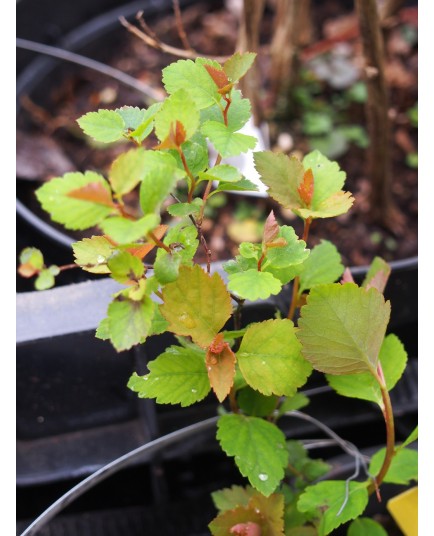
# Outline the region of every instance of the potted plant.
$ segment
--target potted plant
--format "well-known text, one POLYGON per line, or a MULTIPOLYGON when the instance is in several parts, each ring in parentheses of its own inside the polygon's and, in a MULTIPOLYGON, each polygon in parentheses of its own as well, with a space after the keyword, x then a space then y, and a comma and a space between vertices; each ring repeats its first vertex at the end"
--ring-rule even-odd
MULTIPOLYGON (((209 199, 229 189, 254 190, 256 186, 223 159, 254 149, 257 140, 239 131, 250 117, 250 104, 236 87, 254 63, 255 53, 236 53, 223 63, 203 58, 176 61, 162 71, 168 98, 147 108, 129 107, 91 112, 77 119, 81 129, 99 143, 108 143, 125 138, 135 146, 115 158, 107 178, 93 171, 67 173, 44 184, 37 192, 38 201, 54 220, 73 230, 98 226, 103 232, 73 243, 75 265, 91 273, 108 275, 121 286, 107 307, 107 316, 98 324, 96 338, 110 341, 117 351, 128 350, 156 334, 171 332, 177 340, 147 364, 147 373, 132 374, 127 386, 141 398, 154 400, 158 403, 192 406, 213 391, 220 405, 217 427, 217 441, 250 484, 217 492, 213 497, 220 512, 208 526, 213 534, 329 534, 343 524, 357 518, 358 526, 371 494, 381 498, 382 482, 409 481, 417 477, 417 453, 406 447, 418 437, 415 430, 398 447, 395 442, 394 414, 389 393, 404 372, 408 356, 396 335, 386 334, 392 305, 382 297, 391 268, 381 259, 376 257, 360 286, 354 283, 350 270, 344 270, 336 246, 327 240, 310 249, 308 242, 311 222, 347 213, 353 202, 352 194, 344 191, 345 173, 317 150, 300 159, 266 150, 254 153, 255 166, 271 197, 302 219, 304 228, 301 239, 290 226, 279 224, 271 211, 266 221, 261 243, 242 242, 237 256, 223 265, 225 280, 213 268, 210 251, 202 229, 205 209, 209 199), (301 443, 287 440, 280 426, 286 416, 313 420, 300 411, 307 401, 298 393, 314 370, 324 374, 331 387, 343 396, 365 400, 379 406, 385 422, 385 446, 373 455, 369 464, 354 446, 334 437, 355 459, 356 472, 345 480, 317 480, 328 471, 324 463, 311 461, 301 443), (291 282, 291 301, 287 312, 264 321, 244 322, 243 313, 246 301, 266 300, 291 282), (139 187, 141 214, 133 215, 125 206, 124 197, 139 187), (167 210, 177 224, 161 225, 161 208, 171 196, 167 210), (185 198, 179 199, 173 192, 179 181, 185 181, 185 198), (145 151, 140 145, 147 136, 155 136, 153 148, 145 151), (206 261, 202 266, 194 261, 198 247, 204 250, 206 261), (210 145, 218 155, 210 162, 210 145)), ((57 274, 71 266, 46 265, 41 251, 28 247, 21 253, 19 274, 36 278, 37 289, 52 287, 57 274)), ((155 449, 158 440, 143 449, 155 449)))

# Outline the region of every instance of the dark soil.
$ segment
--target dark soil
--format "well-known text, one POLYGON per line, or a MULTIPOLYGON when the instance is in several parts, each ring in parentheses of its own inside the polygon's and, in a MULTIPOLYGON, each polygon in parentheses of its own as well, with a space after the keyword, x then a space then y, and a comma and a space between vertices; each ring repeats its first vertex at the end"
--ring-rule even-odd
MULTIPOLYGON (((310 247, 323 238, 333 241, 341 252, 346 265, 366 265, 378 254, 389 261, 417 255, 417 170, 406 165, 407 154, 417 151, 417 129, 410 121, 408 111, 417 101, 417 8, 402 11, 392 22, 387 32, 387 74, 391 103, 389 113, 392 120, 393 136, 392 164, 393 174, 392 196, 401 216, 402 224, 391 231, 369 221, 369 179, 366 174, 366 150, 351 144, 347 151, 336 159, 347 174, 345 189, 353 193, 356 202, 349 213, 339 217, 314 222, 311 228, 310 247)), ((44 91, 45 97, 25 97, 22 101, 23 108, 18 119, 18 167, 19 187, 25 190, 24 196, 34 211, 38 212, 37 202, 32 200, 34 187, 41 181, 69 170, 93 169, 105 172, 115 157, 126 149, 125 144, 97 148, 84 139, 74 121, 83 114, 99 108, 114 108, 124 105, 143 106, 142 97, 113 80, 86 69, 68 68, 59 83, 44 91)), ((204 229, 214 260, 224 260, 236 254, 239 243, 244 240, 260 240, 261 225, 270 211, 274 210, 279 223, 292 225, 301 236, 302 224, 291 212, 280 208, 273 200, 227 194, 220 207, 210 206, 204 229)), ((303 110, 296 94, 306 81, 313 87, 314 107, 331 101, 338 123, 365 125, 364 104, 352 101, 343 105, 346 89, 337 89, 324 82, 313 79, 306 63, 301 63, 299 82, 287 106, 278 108, 270 119, 271 148, 304 154, 310 150, 310 142, 303 130, 303 110)), ((201 2, 183 10, 183 20, 191 46, 203 55, 230 55, 235 47, 237 21, 233 14, 221 7, 213 9, 201 2)), ((115 43, 113 49, 103 51, 106 62, 156 88, 161 88, 161 69, 176 58, 152 49, 121 27, 108 43, 115 43)), ((342 2, 329 0, 318 3, 312 11, 311 43, 326 43, 328 39, 355 21, 351 11, 342 7, 342 2)), ((164 42, 181 47, 173 14, 169 14, 157 21, 149 21, 150 26, 164 42)), ((360 64, 360 46, 357 39, 345 44, 349 59, 356 66, 360 64)), ((262 41, 265 48, 271 29, 271 19, 268 13, 264 20, 262 41)), ((259 55, 259 65, 266 79, 267 57, 259 55)), ((132 195, 128 202, 133 209, 137 209, 137 196, 132 195)), ((88 234, 82 233, 73 235, 78 239, 96 233, 91 230, 88 234)), ((264 103, 267 110, 267 94, 264 92, 264 103)), ((323 54, 315 59, 329 57, 323 54)))

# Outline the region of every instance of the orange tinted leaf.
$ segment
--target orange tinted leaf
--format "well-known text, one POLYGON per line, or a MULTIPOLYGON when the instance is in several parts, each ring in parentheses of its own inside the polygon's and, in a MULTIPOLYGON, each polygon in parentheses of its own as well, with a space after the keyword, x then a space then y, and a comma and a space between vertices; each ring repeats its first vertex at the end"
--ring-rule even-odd
POLYGON ((212 275, 207 274, 198 264, 192 267, 180 266, 178 279, 172 283, 167 284, 163 291, 163 303, 160 307, 161 312, 169 323, 168 330, 180 335, 190 336, 196 344, 204 348, 209 346, 230 316, 232 311, 231 298, 221 277, 216 272, 212 275))
POLYGON ((226 86, 231 85, 231 83, 228 78, 225 72, 221 69, 219 69, 211 65, 209 65, 205 64, 204 66, 215 83, 218 87, 220 89, 224 88, 226 86))
POLYGON ((175 123, 171 123, 170 130, 168 135, 161 143, 153 148, 157 150, 164 149, 176 149, 180 147, 186 140, 187 136, 185 128, 181 122, 177 120, 175 123))
POLYGON ((299 194, 301 199, 307 207, 310 207, 312 201, 314 190, 314 178, 313 174, 312 169, 308 168, 304 173, 303 179, 297 190, 299 194))
POLYGON ((92 182, 80 188, 70 191, 67 195, 68 197, 107 206, 114 206, 111 194, 104 186, 101 182, 92 182))
POLYGON ((29 263, 23 263, 25 264, 21 264, 18 268, 18 274, 25 278, 29 278, 38 273, 40 271, 31 264, 29 263))
POLYGON ((211 386, 220 402, 224 400, 229 393, 234 381, 236 357, 230 348, 228 343, 224 341, 222 332, 216 335, 209 347, 206 356, 206 365, 211 386))
POLYGON ((286 239, 282 237, 279 237, 271 242, 267 242, 266 245, 268 249, 273 248, 283 247, 287 245, 288 243, 286 239))
POLYGON ((344 272, 340 281, 341 284, 348 283, 354 283, 354 280, 350 269, 348 267, 346 268, 345 268, 344 272))
MULTIPOLYGON (((129 248, 126 250, 137 258, 142 259, 157 245, 153 242, 149 242, 142 245, 139 245, 135 247, 129 248)), ((157 239, 161 240, 165 233, 168 227, 167 225, 159 225, 153 232, 157 239)))
POLYGON ((211 532, 215 536, 227 536, 231 534, 238 534, 235 532, 231 532, 233 528, 242 525, 248 524, 248 523, 261 526, 262 518, 260 513, 245 507, 240 506, 232 510, 228 510, 220 513, 209 525, 211 532))

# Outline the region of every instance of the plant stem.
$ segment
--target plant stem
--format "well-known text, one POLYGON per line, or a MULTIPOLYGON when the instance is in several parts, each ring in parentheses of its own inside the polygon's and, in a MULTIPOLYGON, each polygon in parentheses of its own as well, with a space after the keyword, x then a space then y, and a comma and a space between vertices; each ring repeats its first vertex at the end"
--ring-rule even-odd
POLYGON ((149 232, 148 235, 154 242, 158 247, 162 248, 167 252, 170 254, 171 252, 170 248, 160 240, 157 238, 153 232, 149 232))
POLYGON ((233 385, 229 393, 229 400, 231 411, 235 414, 239 413, 239 410, 238 405, 236 399, 236 391, 234 387, 233 385))
MULTIPOLYGON (((299 282, 299 278, 298 276, 294 279, 292 297, 290 306, 287 318, 293 320, 298 299, 299 282)), ((312 222, 312 218, 307 218, 304 222, 304 229, 302 239, 305 243, 307 243, 310 227, 312 222)))
POLYGON ((63 271, 75 268, 79 268, 80 266, 74 263, 70 263, 72 264, 68 264, 57 267, 59 268, 59 271, 63 271))
POLYGON ((389 106, 387 88, 385 77, 385 63, 384 46, 379 15, 376 0, 356 0, 355 4, 359 20, 361 38, 365 63, 365 76, 368 93, 366 109, 370 142, 368 152, 369 177, 371 186, 370 193, 370 215, 373 220, 389 228, 393 227, 396 216, 391 195, 390 142, 390 126, 388 114, 389 106))
POLYGON ((386 452, 382 467, 368 488, 368 493, 372 493, 378 489, 382 482, 391 464, 395 451, 395 432, 393 410, 388 390, 384 380, 383 372, 382 371, 380 363, 377 370, 378 377, 376 378, 379 384, 381 392, 384 407, 382 409, 383 414, 386 426, 386 452))

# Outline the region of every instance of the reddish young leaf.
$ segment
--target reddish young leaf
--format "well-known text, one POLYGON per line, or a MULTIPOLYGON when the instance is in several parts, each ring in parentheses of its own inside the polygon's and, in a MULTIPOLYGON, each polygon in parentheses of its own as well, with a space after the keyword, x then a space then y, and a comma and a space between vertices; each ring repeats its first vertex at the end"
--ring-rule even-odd
MULTIPOLYGON (((140 259, 142 259, 157 245, 153 242, 149 242, 142 245, 134 246, 136 247, 127 248, 126 252, 127 251, 140 259)), ((166 225, 159 225, 153 232, 156 238, 160 240, 164 235, 169 226, 166 225)))
POLYGON ((279 226, 272 210, 266 220, 264 227, 263 240, 263 245, 270 243, 276 238, 279 232, 279 226))
POLYGON ((92 182, 80 188, 70 191, 67 195, 68 197, 98 204, 108 206, 114 206, 111 194, 104 186, 101 182, 92 182))
POLYGON ((341 284, 348 283, 354 283, 354 281, 353 277, 349 268, 347 267, 344 272, 342 277, 340 281, 341 284))
POLYGON ((24 263, 19 266, 17 272, 18 270, 19 275, 25 278, 29 278, 33 276, 39 272, 39 271, 41 271, 36 268, 30 263, 24 263))
POLYGON ((314 178, 313 174, 312 169, 308 168, 304 173, 303 179, 297 189, 298 192, 302 201, 305 203, 306 207, 310 207, 312 201, 314 190, 314 178))
POLYGON ((230 529, 230 533, 239 536, 261 536, 262 530, 260 526, 256 523, 250 521, 245 523, 239 523, 235 525, 230 529))
POLYGON ((153 148, 157 150, 166 149, 178 149, 186 139, 187 136, 186 131, 183 125, 180 121, 176 120, 176 122, 171 124, 169 133, 165 140, 164 139, 161 143, 153 148))
POLYGON ((215 83, 219 89, 222 89, 226 86, 232 85, 228 78, 225 72, 221 69, 219 69, 211 65, 207 65, 205 64, 204 66, 215 83))
POLYGON ((229 393, 234 381, 236 357, 230 348, 228 343, 224 341, 223 333, 218 333, 208 348, 206 355, 206 365, 211 386, 220 402, 224 400, 229 393))

